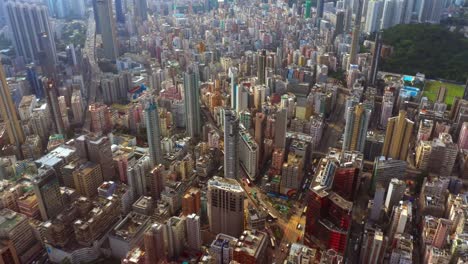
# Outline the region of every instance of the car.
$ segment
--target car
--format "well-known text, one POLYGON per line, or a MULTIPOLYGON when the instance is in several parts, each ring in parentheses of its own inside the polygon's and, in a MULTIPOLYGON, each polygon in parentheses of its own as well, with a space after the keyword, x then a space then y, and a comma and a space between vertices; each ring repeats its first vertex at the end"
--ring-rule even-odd
POLYGON ((289 249, 291 245, 289 244, 291 243, 287 243, 286 246, 288 249, 289 249))
POLYGON ((284 248, 281 248, 281 252, 284 252, 284 248))
POLYGON ((298 230, 301 230, 302 226, 301 224, 298 224, 297 227, 298 230))

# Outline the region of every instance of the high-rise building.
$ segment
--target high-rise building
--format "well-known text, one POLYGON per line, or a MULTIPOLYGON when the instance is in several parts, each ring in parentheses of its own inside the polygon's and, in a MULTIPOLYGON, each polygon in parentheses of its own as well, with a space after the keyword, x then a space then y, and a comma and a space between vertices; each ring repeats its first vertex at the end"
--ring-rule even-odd
POLYGON ((183 215, 187 216, 193 214, 195 214, 200 215, 201 211, 201 193, 199 189, 197 188, 191 187, 185 194, 182 199, 182 209, 183 215))
POLYGON ((430 138, 432 134, 432 129, 433 131, 434 124, 433 120, 423 119, 425 120, 421 120, 420 123, 416 139, 418 141, 428 141, 430 138))
POLYGON ((185 240, 186 227, 185 220, 181 218, 173 216, 173 217, 169 218, 165 226, 166 230, 165 233, 166 237, 165 242, 166 240, 167 257, 170 259, 177 259, 182 253, 184 248, 185 240))
POLYGON ((75 145, 77 152, 80 157, 88 160, 98 164, 101 166, 102 174, 105 181, 113 180, 115 176, 114 164, 111 146, 111 143, 108 137, 101 137, 90 134, 85 136, 81 136, 75 139, 75 145))
POLYGON ((163 165, 159 164, 151 170, 149 177, 150 177, 150 192, 153 199, 158 200, 161 198, 161 193, 163 192, 165 185, 165 181, 163 172, 164 168, 163 165))
POLYGON ((442 0, 422 0, 421 7, 420 11, 419 9, 418 19, 420 23, 433 23, 438 24, 440 21, 445 2, 442 0))
POLYGON ((197 214, 192 214, 187 216, 186 221, 187 239, 187 243, 189 248, 195 250, 200 250, 202 245, 201 231, 200 226, 200 218, 197 214))
POLYGON ((265 77, 266 59, 266 50, 262 50, 258 52, 257 71, 257 77, 260 85, 261 84, 265 84, 266 79, 265 77))
POLYGON ((385 193, 385 189, 381 186, 380 185, 376 187, 375 193, 371 210, 369 217, 371 220, 375 221, 379 221, 381 215, 382 209, 384 203, 385 193))
POLYGON ((412 4, 414 2, 407 0, 385 0, 383 8, 382 18, 381 20, 380 29, 386 29, 394 26, 401 23, 405 23, 406 21, 410 21, 411 17, 406 18, 407 12, 406 8, 408 4, 412 4))
POLYGON ((83 120, 83 103, 81 95, 79 90, 75 90, 72 95, 71 100, 71 107, 73 115, 73 121, 76 123, 81 123, 83 120))
POLYGON ((208 200, 208 215, 211 233, 222 233, 237 237, 241 235, 244 227, 244 191, 236 180, 227 178, 221 178, 216 176, 208 181, 208 190, 207 194, 208 200))
POLYGON ((374 33, 374 32, 378 31, 380 27, 380 23, 382 15, 383 7, 383 2, 380 0, 372 0, 368 2, 366 21, 364 32, 368 34, 374 33))
POLYGON ((247 130, 241 129, 239 133, 240 133, 239 159, 239 163, 244 170, 247 174, 247 175, 251 180, 255 180, 258 172, 259 154, 259 150, 257 144, 253 138, 247 130))
POLYGON ((388 210, 392 210, 393 206, 398 204, 400 200, 402 200, 405 193, 406 188, 406 184, 404 181, 394 178, 390 181, 390 182, 385 202, 385 206, 388 210))
POLYGON ((236 100, 237 98, 236 93, 237 95, 238 83, 238 69, 234 67, 230 67, 228 71, 228 75, 230 79, 230 87, 231 105, 231 109, 237 109, 237 102, 236 100))
POLYGON ((50 168, 41 168, 38 173, 33 179, 33 186, 34 192, 38 200, 38 203, 42 219, 44 220, 48 220, 56 216, 62 212, 64 205, 62 199, 58 178, 54 169, 50 168))
POLYGON ((422 170, 426 170, 429 164, 432 146, 430 141, 420 141, 416 147, 416 151, 415 164, 417 168, 422 170))
MULTIPOLYGON (((374 84, 377 78, 378 69, 381 53, 382 43, 381 34, 379 31, 376 35, 374 47, 372 54, 371 70, 369 72, 368 81, 370 84, 374 84)), ((384 108, 384 106, 382 103, 382 108, 384 108)))
POLYGON ((382 231, 378 229, 377 230, 370 228, 366 228, 364 231, 363 240, 360 257, 360 263, 379 263, 383 259, 387 242, 387 237, 385 237, 382 231))
POLYGON ((146 21, 148 17, 148 7, 147 0, 137 0, 135 1, 134 2, 134 15, 136 20, 141 21, 146 21))
POLYGON ((458 146, 452 142, 452 138, 450 134, 446 133, 440 133, 438 138, 435 138, 432 142, 430 152, 430 156, 427 169, 431 172, 436 173, 442 176, 450 176, 452 172, 457 156, 458 150, 458 146))
POLYGON ((461 129, 458 141, 458 145, 460 149, 468 149, 468 122, 464 122, 461 129))
POLYGON ((279 109, 277 113, 275 115, 275 130, 274 143, 276 148, 280 148, 284 149, 286 145, 286 134, 288 118, 288 114, 287 109, 283 108, 284 109, 279 109))
POLYGON ((372 132, 368 132, 365 143, 364 150, 363 155, 364 153, 364 159, 370 161, 374 161, 376 157, 381 156, 383 146, 384 142, 384 135, 382 134, 372 132))
POLYGON ((348 109, 348 115, 346 118, 346 124, 343 139, 343 150, 349 150, 354 151, 356 150, 362 152, 364 149, 365 142, 367 135, 367 131, 369 124, 371 114, 371 110, 365 108, 363 104, 357 105, 348 109))
POLYGON ((403 177, 406 173, 407 164, 406 161, 398 160, 386 159, 382 156, 375 158, 374 167, 372 179, 372 187, 376 186, 379 184, 386 189, 387 189, 392 178, 396 178, 394 176, 403 177))
POLYGON ((233 251, 238 241, 236 238, 222 233, 216 235, 216 237, 213 241, 209 248, 210 254, 214 259, 214 263, 230 263, 233 258, 233 251))
POLYGON ((86 162, 73 172, 73 176, 74 184, 75 188, 79 194, 85 196, 89 198, 95 197, 98 192, 97 190, 103 181, 102 173, 100 165, 95 163, 90 162, 86 162))
POLYGON ((39 61, 39 52, 41 52, 43 48, 50 48, 53 57, 49 58, 55 63, 56 59, 56 47, 52 32, 52 28, 49 22, 49 14, 46 6, 34 3, 27 3, 23 2, 9 1, 6 5, 6 9, 8 16, 8 22, 13 38, 13 43, 17 55, 28 61, 39 61), (47 46, 41 48, 41 42, 40 38, 44 32, 47 36, 47 46))
POLYGON ((102 103, 93 103, 88 106, 88 110, 90 117, 90 131, 94 133, 95 134, 100 135, 105 134, 110 131, 112 127, 110 113, 108 106, 102 103))
POLYGON ((391 218, 390 216, 391 221, 388 235, 389 241, 392 241, 396 234, 405 232, 406 224, 411 219, 412 215, 412 206, 410 202, 406 202, 400 201, 399 205, 394 206, 392 211, 391 218))
POLYGON ((125 23, 125 18, 123 5, 122 1, 126 2, 123 0, 115 0, 115 7, 116 19, 117 23, 121 23, 121 24, 125 23))
POLYGON ((406 118, 406 111, 400 111, 399 116, 390 118, 387 124, 386 134, 383 148, 382 155, 393 159, 397 159, 405 161, 407 157, 408 153, 409 143, 413 130, 414 122, 406 118))
MULTIPOLYGON (((361 20, 363 9, 363 2, 365 1, 359 0, 358 3, 359 3, 353 30, 352 35, 352 41, 351 46, 350 57, 348 63, 348 69, 350 64, 356 64, 357 62, 357 56, 359 47, 359 42, 361 26, 361 20)), ((351 16, 350 12, 348 16, 351 16)))
POLYGON ((158 263, 165 258, 164 231, 162 224, 154 223, 150 228, 144 235, 145 257, 147 263, 158 263))
POLYGON ((259 231, 251 231, 246 230, 242 234, 238 240, 239 242, 234 249, 233 254, 233 261, 236 261, 238 263, 265 263, 268 245, 268 236, 266 233, 259 231))
POLYGON ((144 111, 144 115, 146 127, 149 150, 152 166, 160 165, 163 161, 163 155, 161 147, 160 125, 158 108, 155 101, 154 97, 148 95, 144 102, 145 106, 144 111))
POLYGON ((233 110, 225 110, 224 131, 224 178, 236 179, 239 169, 239 121, 236 114, 233 110))
MULTIPOLYGON (((25 215, 17 213, 9 209, 4 208, 0 212, 0 238, 1 240, 11 244, 16 254, 9 257, 4 253, 0 255, 0 264, 2 260, 19 258, 22 263, 29 263, 31 259, 37 252, 33 252, 41 249, 35 237, 32 229, 29 223, 29 219, 25 215)), ((5 264, 18 263, 20 262, 4 262, 5 264)), ((10 253, 14 253, 11 250, 10 253)))
POLYGON ((95 25, 99 25, 100 33, 102 37, 102 42, 103 46, 104 56, 107 60, 115 61, 119 55, 117 37, 115 22, 113 14, 113 9, 111 0, 96 0, 96 5, 99 22, 95 25))
POLYGON ((184 97, 186 112, 186 127, 187 133, 190 137, 195 138, 199 138, 201 135, 201 124, 200 101, 200 93, 198 65, 194 64, 192 69, 184 73, 184 97))
POLYGON ((450 235, 453 222, 450 220, 442 218, 438 218, 438 223, 434 237, 432 242, 432 246, 439 248, 443 248, 445 247, 447 243, 447 239, 448 235, 450 235))
POLYGON ((4 122, 5 122, 7 135, 8 135, 9 143, 19 148, 20 144, 22 144, 25 140, 25 136, 21 125, 18 119, 15 106, 12 99, 9 87, 6 80, 6 76, 2 64, 0 64, 0 110, 1 116, 4 122))
POLYGON ((57 133, 62 134, 60 135, 66 136, 63 120, 58 101, 58 97, 57 88, 54 80, 46 78, 42 79, 44 90, 45 88, 47 101, 51 111, 51 115, 54 121, 55 126, 57 133))

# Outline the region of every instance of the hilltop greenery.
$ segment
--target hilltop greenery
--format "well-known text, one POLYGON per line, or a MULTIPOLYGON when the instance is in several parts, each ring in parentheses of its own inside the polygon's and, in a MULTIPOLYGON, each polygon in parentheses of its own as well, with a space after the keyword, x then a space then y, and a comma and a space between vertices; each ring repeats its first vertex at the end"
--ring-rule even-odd
POLYGON ((422 24, 410 24, 406 25, 398 25, 383 32, 383 42, 394 47, 393 54, 388 58, 382 61, 381 69, 385 71, 415 75, 418 72, 424 73, 427 78, 439 78, 461 82, 465 82, 468 77, 468 41, 462 34, 451 32, 443 27, 438 25, 422 24))

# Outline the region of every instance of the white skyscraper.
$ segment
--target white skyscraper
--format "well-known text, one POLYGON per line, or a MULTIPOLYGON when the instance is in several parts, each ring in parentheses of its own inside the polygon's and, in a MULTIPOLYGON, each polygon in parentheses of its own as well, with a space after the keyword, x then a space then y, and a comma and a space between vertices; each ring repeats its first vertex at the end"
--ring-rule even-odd
POLYGON ((187 216, 186 222, 187 238, 188 248, 196 250, 200 250, 202 243, 200 227, 200 217, 195 214, 192 214, 187 216))
POLYGON ((370 0, 368 4, 367 14, 366 19, 366 23, 364 28, 364 32, 368 34, 370 34, 379 30, 381 17, 382 17, 383 3, 381 0, 370 0))
POLYGON ((393 178, 390 183, 389 186, 385 202, 385 207, 389 209, 398 204, 398 203, 403 197, 406 189, 406 185, 405 182, 395 178, 393 178))

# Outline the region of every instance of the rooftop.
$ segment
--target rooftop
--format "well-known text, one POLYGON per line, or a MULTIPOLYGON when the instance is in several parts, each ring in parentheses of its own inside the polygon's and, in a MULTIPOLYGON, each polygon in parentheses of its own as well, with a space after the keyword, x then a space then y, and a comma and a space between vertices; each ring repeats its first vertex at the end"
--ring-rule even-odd
POLYGON ((24 215, 15 212, 9 209, 5 208, 0 211, 0 230, 10 230, 14 227, 21 221, 26 218, 24 215))
POLYGON ((212 187, 213 188, 224 189, 224 190, 240 192, 244 192, 243 190, 237 181, 233 179, 218 177, 219 176, 214 176, 213 178, 208 181, 208 188, 212 187))

